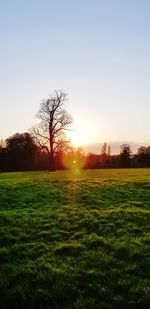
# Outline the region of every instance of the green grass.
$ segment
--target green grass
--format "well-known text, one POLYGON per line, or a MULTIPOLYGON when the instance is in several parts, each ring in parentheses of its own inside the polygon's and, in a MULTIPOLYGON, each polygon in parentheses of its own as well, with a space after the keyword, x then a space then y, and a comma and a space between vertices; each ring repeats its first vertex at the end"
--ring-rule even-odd
POLYGON ((101 309, 108 308, 118 309, 133 308, 149 308, 150 300, 150 286, 149 282, 150 262, 149 248, 150 242, 149 232, 150 224, 150 169, 134 169, 122 170, 106 170, 76 171, 72 172, 62 171, 52 173, 44 172, 0 173, 1 235, 1 245, 0 254, 1 266, 0 289, 0 308, 64 308, 68 309, 93 308, 101 309))

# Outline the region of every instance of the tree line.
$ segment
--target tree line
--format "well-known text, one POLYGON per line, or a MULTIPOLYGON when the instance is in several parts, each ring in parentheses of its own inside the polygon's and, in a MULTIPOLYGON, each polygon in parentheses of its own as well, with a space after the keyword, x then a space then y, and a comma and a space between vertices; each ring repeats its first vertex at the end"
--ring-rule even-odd
POLYGON ((75 149, 72 145, 70 140, 67 139, 66 131, 71 130, 72 118, 65 108, 65 103, 67 96, 66 92, 56 90, 48 99, 42 101, 37 116, 39 123, 28 132, 22 133, 17 133, 3 141, 0 142, 0 171, 13 171, 36 170, 50 170, 80 168, 88 169, 103 168, 118 168, 141 167, 150 167, 150 146, 147 147, 143 146, 138 149, 136 154, 132 154, 130 145, 124 144, 120 146, 120 153, 117 155, 111 155, 111 146, 104 142, 99 154, 90 153, 85 154, 82 148, 75 149))

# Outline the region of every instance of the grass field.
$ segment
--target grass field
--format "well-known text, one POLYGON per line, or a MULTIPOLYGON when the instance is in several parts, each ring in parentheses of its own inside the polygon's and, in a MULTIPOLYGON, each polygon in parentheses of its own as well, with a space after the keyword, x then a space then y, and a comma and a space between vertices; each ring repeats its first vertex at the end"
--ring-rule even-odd
POLYGON ((42 172, 0 173, 1 234, 1 247, 0 252, 1 268, 0 289, 1 287, 0 302, 0 308, 27 308, 73 308, 77 309, 92 308, 102 309, 107 308, 119 309, 132 308, 149 308, 150 302, 150 258, 149 251, 150 239, 149 235, 150 221, 150 169, 134 169, 122 170, 96 170, 77 172, 60 171, 52 173, 42 172))

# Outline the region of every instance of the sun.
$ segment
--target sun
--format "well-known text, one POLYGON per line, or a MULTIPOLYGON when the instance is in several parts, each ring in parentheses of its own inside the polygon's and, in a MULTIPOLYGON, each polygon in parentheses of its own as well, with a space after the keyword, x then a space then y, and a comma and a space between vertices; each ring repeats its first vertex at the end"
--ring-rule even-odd
POLYGON ((72 132, 71 137, 72 144, 76 147, 79 147, 87 143, 88 139, 86 130, 84 128, 78 127, 77 129, 72 132))

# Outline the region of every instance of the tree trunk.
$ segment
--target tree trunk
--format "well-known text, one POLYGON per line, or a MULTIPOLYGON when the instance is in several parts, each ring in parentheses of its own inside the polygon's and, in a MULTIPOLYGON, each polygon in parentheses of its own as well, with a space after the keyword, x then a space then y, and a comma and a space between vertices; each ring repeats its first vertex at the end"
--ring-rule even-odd
POLYGON ((55 165, 54 151, 53 147, 54 148, 53 138, 50 136, 50 171, 55 171, 56 170, 55 165))

